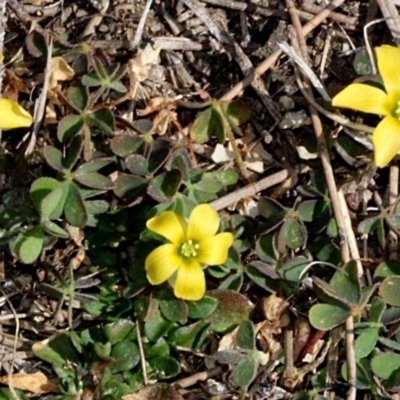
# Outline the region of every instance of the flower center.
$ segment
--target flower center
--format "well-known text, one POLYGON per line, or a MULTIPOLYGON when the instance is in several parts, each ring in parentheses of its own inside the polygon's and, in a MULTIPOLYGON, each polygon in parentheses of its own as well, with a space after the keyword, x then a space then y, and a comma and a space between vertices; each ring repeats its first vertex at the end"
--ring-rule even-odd
POLYGON ((179 250, 180 255, 181 255, 186 258, 191 258, 196 257, 197 253, 197 251, 199 248, 199 244, 192 242, 194 241, 190 239, 188 240, 182 244, 179 250))
POLYGON ((394 117, 398 119, 399 121, 400 119, 400 101, 397 101, 397 107, 394 111, 394 117))

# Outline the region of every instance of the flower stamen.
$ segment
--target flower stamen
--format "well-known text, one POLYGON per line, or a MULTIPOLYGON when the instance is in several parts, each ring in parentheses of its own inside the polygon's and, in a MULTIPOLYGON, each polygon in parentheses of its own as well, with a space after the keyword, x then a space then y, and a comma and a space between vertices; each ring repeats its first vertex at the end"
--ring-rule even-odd
POLYGON ((400 119, 400 101, 397 101, 397 107, 394 111, 394 117, 398 119, 399 121, 400 119))
POLYGON ((199 244, 192 242, 194 241, 190 239, 188 240, 182 244, 179 250, 180 255, 181 255, 185 258, 192 258, 197 256, 197 251, 199 248, 199 244))

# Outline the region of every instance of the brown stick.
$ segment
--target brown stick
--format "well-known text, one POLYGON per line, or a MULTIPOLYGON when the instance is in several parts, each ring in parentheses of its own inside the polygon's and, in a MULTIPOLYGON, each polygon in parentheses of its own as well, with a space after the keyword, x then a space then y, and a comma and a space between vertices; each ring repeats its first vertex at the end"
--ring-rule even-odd
MULTIPOLYGON (((312 123, 316 137, 329 195, 331 200, 333 210, 338 227, 340 237, 344 239, 341 247, 342 261, 345 263, 350 260, 348 241, 348 235, 342 210, 342 206, 339 200, 338 192, 330 160, 330 156, 324 136, 322 124, 317 110, 310 104, 309 109, 312 123)), ((350 315, 346 320, 346 353, 348 372, 348 379, 350 386, 347 396, 347 400, 355 400, 357 395, 356 380, 356 363, 354 347, 354 324, 353 317, 350 315)), ((301 54, 304 60, 308 60, 308 53, 306 44, 304 38, 304 29, 302 29, 300 20, 295 7, 293 0, 286 0, 286 2, 291 19, 296 32, 301 54)), ((313 94, 311 89, 309 79, 304 79, 308 94, 313 98, 313 94)))
MULTIPOLYGON (((296 172, 292 169, 285 169, 278 172, 253 183, 251 183, 238 190, 228 194, 210 203, 213 208, 218 211, 223 209, 244 199, 251 197, 264 190, 270 187, 278 184, 282 182, 296 172)), ((308 169, 307 167, 303 167, 298 173, 305 173, 308 169)))

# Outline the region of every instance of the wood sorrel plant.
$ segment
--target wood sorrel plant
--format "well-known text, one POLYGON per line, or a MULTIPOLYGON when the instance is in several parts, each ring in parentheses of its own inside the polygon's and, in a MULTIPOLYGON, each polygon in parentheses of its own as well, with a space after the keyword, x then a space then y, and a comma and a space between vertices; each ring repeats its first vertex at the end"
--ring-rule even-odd
POLYGON ((383 81, 384 86, 383 90, 373 86, 357 83, 350 85, 333 98, 332 103, 334 106, 350 108, 355 110, 385 116, 375 129, 372 139, 373 140, 375 164, 381 168, 386 166, 395 156, 400 149, 400 76, 398 68, 400 61, 400 49, 390 46, 385 45, 375 49, 378 63, 378 68, 383 81))
POLYGON ((176 278, 174 284, 174 292, 177 298, 196 301, 204 297, 206 285, 205 278, 202 266, 223 264, 227 259, 229 247, 233 244, 233 234, 226 232, 217 234, 220 222, 217 212, 207 204, 201 204, 194 208, 187 223, 178 213, 167 211, 147 221, 147 228, 169 240, 170 243, 162 245, 151 252, 146 259, 145 266, 148 278, 151 284, 158 285, 169 279, 176 273, 176 278))

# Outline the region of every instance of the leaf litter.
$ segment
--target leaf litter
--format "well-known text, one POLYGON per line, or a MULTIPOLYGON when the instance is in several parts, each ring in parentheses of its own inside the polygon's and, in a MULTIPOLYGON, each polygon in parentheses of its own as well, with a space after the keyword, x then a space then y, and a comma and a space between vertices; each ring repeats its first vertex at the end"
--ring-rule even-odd
POLYGON ((189 0, 160 2, 115 0, 111 2, 6 2, 0 2, 0 35, 2 96, 15 101, 37 118, 33 134, 25 128, 2 132, 0 229, 2 246, 1 276, 3 377, 0 395, 3 399, 26 398, 31 391, 46 399, 201 399, 205 398, 258 399, 393 399, 400 382, 397 287, 399 271, 398 250, 399 223, 398 166, 395 159, 388 168, 377 169, 373 164, 371 133, 379 121, 374 116, 333 108, 329 100, 353 81, 382 86, 382 79, 374 73, 373 48, 384 44, 394 46, 400 40, 392 22, 399 15, 395 1, 259 1, 189 0), (169 283, 151 287, 144 271, 145 258, 160 244, 160 237, 146 229, 146 221, 170 209, 187 219, 195 205, 209 202, 219 213, 222 231, 232 232, 236 238, 225 264, 206 268, 207 293, 199 302, 188 302, 174 297, 169 283), (368 31, 368 44, 364 40, 363 27, 374 20, 368 31), (43 122, 36 110, 45 104, 43 122))

